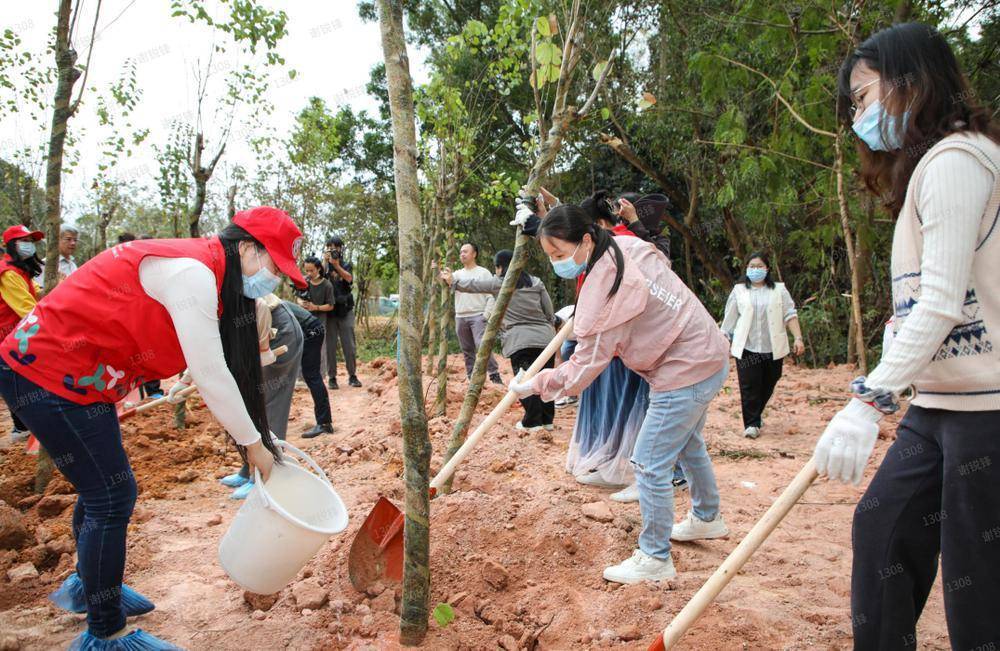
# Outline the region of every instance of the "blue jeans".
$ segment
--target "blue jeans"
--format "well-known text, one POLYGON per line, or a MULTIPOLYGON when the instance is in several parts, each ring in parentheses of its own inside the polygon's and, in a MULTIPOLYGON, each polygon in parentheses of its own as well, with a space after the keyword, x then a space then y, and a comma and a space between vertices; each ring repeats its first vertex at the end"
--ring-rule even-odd
POLYGON ((674 521, 673 502, 674 492, 672 482, 678 460, 682 463, 689 484, 694 515, 704 521, 712 521, 718 515, 720 499, 713 469, 702 434, 709 404, 723 386, 728 374, 728 359, 725 366, 711 377, 693 385, 666 392, 650 391, 650 403, 631 460, 636 477, 643 527, 639 537, 639 548, 648 555, 664 560, 670 557, 670 537, 674 521))
POLYGON ((0 393, 49 453, 54 465, 76 487, 78 498, 73 516, 73 532, 77 547, 79 575, 84 587, 87 605, 87 620, 90 634, 106 638, 124 628, 127 619, 121 603, 121 588, 125 567, 126 533, 137 495, 136 482, 123 446, 115 404, 100 402, 84 405, 71 402, 14 373, 5 362, 0 361, 0 393))

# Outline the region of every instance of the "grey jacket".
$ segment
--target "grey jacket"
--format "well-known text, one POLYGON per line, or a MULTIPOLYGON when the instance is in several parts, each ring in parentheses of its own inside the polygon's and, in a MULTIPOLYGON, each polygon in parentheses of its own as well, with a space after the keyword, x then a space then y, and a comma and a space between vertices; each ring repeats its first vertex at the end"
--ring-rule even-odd
MULTIPOLYGON (((517 351, 529 348, 544 348, 555 337, 553 307, 545 286, 539 278, 530 275, 531 283, 529 287, 515 289, 501 324, 500 333, 502 345, 502 354, 508 358, 517 351)), ((491 293, 483 315, 489 318, 495 303, 495 296, 499 291, 504 278, 496 276, 489 280, 475 280, 471 279, 455 280, 452 287, 455 292, 491 293)))

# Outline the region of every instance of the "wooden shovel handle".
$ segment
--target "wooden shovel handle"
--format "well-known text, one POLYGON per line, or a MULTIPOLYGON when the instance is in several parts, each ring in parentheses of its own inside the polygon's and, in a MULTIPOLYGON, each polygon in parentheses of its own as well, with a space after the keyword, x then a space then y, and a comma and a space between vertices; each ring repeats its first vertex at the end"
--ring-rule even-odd
POLYGON ((702 614, 774 530, 818 476, 813 459, 810 459, 783 492, 748 533, 738 546, 730 554, 690 600, 649 648, 649 651, 669 649, 674 646, 688 629, 702 614))
MULTIPOLYGON (((154 407, 167 403, 170 397, 165 395, 164 397, 151 401, 145 403, 127 410, 119 414, 119 422, 123 421, 137 414, 148 410, 154 407)), ((197 388, 194 384, 178 392, 178 395, 186 397, 194 392, 197 388)))
MULTIPOLYGON (((444 485, 454 472, 457 466, 465 459, 485 433, 490 429, 518 398, 516 393, 509 390, 504 397, 466 440, 456 453, 439 471, 429 485, 432 497, 440 487, 444 485)), ((522 376, 521 381, 527 381, 533 377, 542 369, 549 358, 553 356, 572 331, 573 321, 571 317, 522 376)))

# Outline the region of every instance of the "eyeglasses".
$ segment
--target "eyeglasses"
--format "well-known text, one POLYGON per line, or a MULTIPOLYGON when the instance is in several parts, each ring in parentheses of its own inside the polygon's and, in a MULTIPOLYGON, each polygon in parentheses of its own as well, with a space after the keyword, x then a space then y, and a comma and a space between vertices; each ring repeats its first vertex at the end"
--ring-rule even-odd
POLYGON ((860 99, 858 94, 863 90, 871 86, 880 81, 881 80, 878 78, 864 84, 851 92, 851 105, 848 111, 852 121, 858 115, 859 111, 863 112, 864 108, 868 107, 862 102, 854 100, 858 97, 860 99))

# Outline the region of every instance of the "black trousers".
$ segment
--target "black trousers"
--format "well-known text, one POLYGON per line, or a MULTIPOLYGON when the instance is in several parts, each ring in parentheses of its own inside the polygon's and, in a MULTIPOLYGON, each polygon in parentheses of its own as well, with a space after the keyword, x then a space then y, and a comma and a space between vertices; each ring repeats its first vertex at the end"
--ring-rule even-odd
MULTIPOLYGON (((520 400, 525 413, 521 422, 524 427, 533 427, 552 424, 554 420, 555 409, 554 402, 543 401, 538 395, 532 395, 520 400)), ((515 376, 519 370, 529 368, 534 361, 542 354, 544 348, 526 348, 514 352, 509 359, 515 376)), ((554 355, 546 361, 544 368, 554 368, 554 355)))
POLYGON ((744 428, 753 426, 760 427, 762 412, 772 396, 775 387, 782 374, 783 364, 783 359, 773 360, 771 353, 760 353, 748 351, 744 351, 741 359, 737 359, 737 372, 741 396, 742 414, 744 428))
POLYGON ((303 351, 301 365, 303 378, 309 389, 314 403, 314 415, 317 424, 332 424, 331 408, 327 391, 321 372, 321 356, 325 333, 325 329, 317 329, 304 332, 303 351))
POLYGON ((917 650, 915 627, 935 579, 940 556, 945 610, 952 649, 1000 649, 1000 411, 956 412, 911 406, 897 429, 897 436, 855 511, 853 529, 852 614, 855 650, 917 650))

